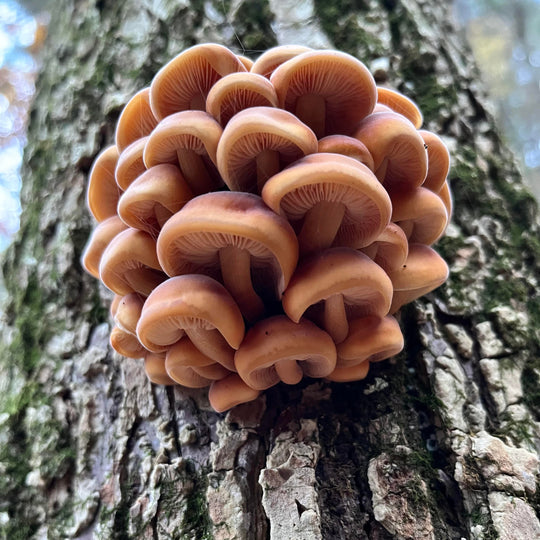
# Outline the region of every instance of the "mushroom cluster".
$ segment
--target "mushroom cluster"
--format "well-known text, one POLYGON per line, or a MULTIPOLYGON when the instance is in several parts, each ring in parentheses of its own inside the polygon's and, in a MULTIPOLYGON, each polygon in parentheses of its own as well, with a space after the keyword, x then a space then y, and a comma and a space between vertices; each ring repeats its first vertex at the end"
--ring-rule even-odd
POLYGON ((422 115, 415 104, 397 91, 377 86, 365 65, 346 53, 283 45, 265 52, 254 62, 214 43, 190 47, 164 66, 149 86, 132 97, 118 119, 115 143, 97 156, 89 176, 87 199, 89 210, 98 223, 83 254, 83 267, 116 294, 110 309, 115 323, 110 338, 113 348, 126 357, 143 358, 148 379, 157 384, 178 384, 194 388, 209 387, 209 402, 218 413, 256 398, 262 391, 280 382, 296 385, 304 376, 351 382, 365 377, 371 363, 391 357, 403 349, 403 337, 394 315, 400 307, 444 283, 449 268, 430 246, 442 236, 453 208, 448 184, 449 154, 439 136, 421 129, 422 115))

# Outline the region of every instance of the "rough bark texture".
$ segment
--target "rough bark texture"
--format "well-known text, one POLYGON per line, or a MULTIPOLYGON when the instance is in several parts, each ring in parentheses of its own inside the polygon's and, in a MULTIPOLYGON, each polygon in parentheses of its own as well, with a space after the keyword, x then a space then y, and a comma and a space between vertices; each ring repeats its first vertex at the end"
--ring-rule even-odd
POLYGON ((451 26, 444 2, 417 0, 250 1, 58 0, 30 125, 24 172, 24 212, 20 236, 4 258, 3 270, 10 297, 2 317, 0 421, 0 528, 5 538, 363 539, 539 538, 537 466, 540 405, 540 309, 537 295, 540 258, 537 210, 493 124, 468 51, 451 26), (342 49, 364 60, 377 77, 414 97, 425 114, 427 128, 444 135, 454 156, 451 177, 456 209, 454 221, 439 249, 452 266, 449 283, 434 294, 402 311, 400 319, 406 338, 406 350, 392 361, 375 365, 366 381, 342 385, 307 381, 295 387, 276 386, 256 402, 223 415, 211 411, 204 392, 150 386, 139 362, 118 357, 108 347, 107 293, 82 271, 78 260, 92 224, 84 205, 86 177, 94 156, 113 139, 113 126, 123 102, 148 83, 161 65, 184 48, 202 41, 216 41, 253 56, 274 44, 291 42, 342 49))

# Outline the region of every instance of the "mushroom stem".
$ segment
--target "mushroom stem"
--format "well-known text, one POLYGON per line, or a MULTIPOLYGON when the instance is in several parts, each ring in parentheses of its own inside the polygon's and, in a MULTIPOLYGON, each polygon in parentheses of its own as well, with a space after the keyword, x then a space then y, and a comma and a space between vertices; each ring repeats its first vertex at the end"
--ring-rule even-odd
POLYGON ((187 183, 195 195, 211 192, 215 190, 216 184, 212 179, 201 156, 194 151, 186 148, 179 148, 176 150, 179 166, 187 183))
POLYGON ((298 236, 300 251, 302 255, 328 248, 331 246, 340 227, 345 213, 346 208, 344 204, 338 202, 320 201, 306 213, 302 228, 298 236))
POLYGON ((334 294, 326 299, 324 303, 324 313, 323 317, 325 330, 328 332, 336 344, 342 342, 347 336, 349 332, 349 326, 342 294, 334 294))
POLYGON ((227 246, 219 249, 219 254, 223 283, 237 303, 241 312, 248 321, 252 322, 260 318, 264 315, 265 309, 264 304, 253 288, 251 276, 251 257, 248 251, 234 246, 227 246))
POLYGON ((256 158, 257 180, 257 193, 261 193, 265 183, 271 177, 280 171, 280 165, 279 154, 277 151, 266 149, 259 153, 256 158))
POLYGON ((324 97, 314 94, 307 94, 302 96, 298 97, 296 104, 296 115, 301 121, 312 129, 318 139, 319 139, 325 136, 325 131, 326 103, 324 97))
POLYGON ((195 346, 204 354, 210 358, 224 366, 231 371, 236 371, 234 364, 234 350, 227 342, 220 332, 215 329, 193 328, 186 328, 185 332, 195 346))
POLYGON ((298 364, 296 360, 292 359, 284 359, 276 362, 275 367, 277 373, 282 382, 286 384, 294 385, 300 382, 303 376, 303 371, 298 364))

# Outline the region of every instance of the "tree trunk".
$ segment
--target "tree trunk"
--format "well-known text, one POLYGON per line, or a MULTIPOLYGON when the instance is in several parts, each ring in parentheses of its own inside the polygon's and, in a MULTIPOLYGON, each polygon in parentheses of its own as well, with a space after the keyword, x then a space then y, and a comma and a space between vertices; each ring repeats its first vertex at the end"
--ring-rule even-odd
POLYGON ((496 132, 469 50, 452 27, 445 3, 424 0, 278 1, 60 0, 55 3, 45 61, 31 117, 25 156, 22 223, 19 237, 4 257, 3 270, 9 295, 1 322, 0 471, 0 528, 5 538, 374 539, 539 538, 537 450, 540 408, 540 308, 538 298, 540 251, 537 205, 523 187, 512 157, 496 132), (455 203, 453 223, 437 248, 451 265, 450 281, 429 297, 401 310, 400 321, 406 340, 405 351, 393 360, 375 364, 365 381, 338 385, 309 379, 294 387, 277 385, 254 402, 221 415, 211 411, 205 391, 149 385, 140 362, 113 355, 108 343, 108 293, 81 270, 79 259, 92 225, 85 206, 86 178, 93 159, 114 137, 114 125, 123 103, 137 90, 147 85, 159 67, 187 46, 213 40, 252 57, 275 44, 294 43, 344 50, 363 60, 378 78, 414 98, 424 113, 426 128, 443 135, 452 152, 451 184, 455 203))

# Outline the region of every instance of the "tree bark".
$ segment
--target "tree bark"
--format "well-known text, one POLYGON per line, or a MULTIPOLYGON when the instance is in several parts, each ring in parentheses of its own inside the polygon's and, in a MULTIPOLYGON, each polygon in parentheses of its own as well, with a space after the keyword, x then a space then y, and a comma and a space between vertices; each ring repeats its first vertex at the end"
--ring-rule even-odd
POLYGON ((3 272, 9 295, 1 320, 0 471, 0 529, 5 538, 374 539, 539 538, 537 475, 540 402, 540 309, 537 290, 540 268, 537 204, 522 186, 518 170, 494 126, 470 51, 452 27, 445 3, 424 0, 278 1, 60 0, 55 5, 44 63, 31 116, 25 157, 22 224, 18 238, 3 258, 3 272), (450 264, 450 281, 433 294, 401 310, 400 321, 406 340, 405 351, 393 360, 375 364, 366 380, 347 385, 306 380, 295 386, 277 385, 254 402, 221 415, 211 411, 205 391, 153 386, 147 380, 140 362, 113 355, 108 343, 107 292, 81 270, 79 259, 92 225, 85 207, 86 177, 94 157, 114 139, 114 125, 122 105, 137 90, 147 85, 159 67, 187 46, 213 40, 252 57, 275 44, 294 43, 345 50, 363 60, 378 78, 414 98, 424 113, 426 128, 442 135, 452 151, 451 183, 455 205, 453 223, 437 248, 450 264))

